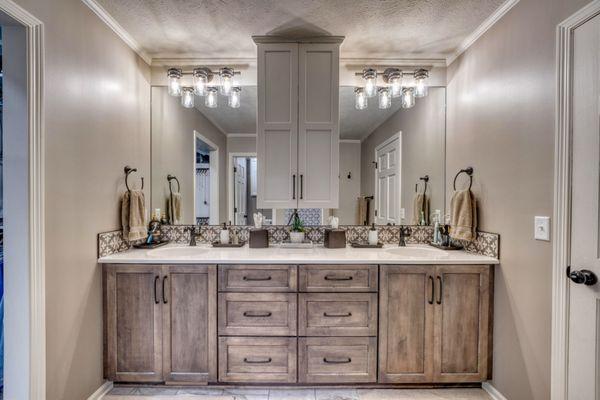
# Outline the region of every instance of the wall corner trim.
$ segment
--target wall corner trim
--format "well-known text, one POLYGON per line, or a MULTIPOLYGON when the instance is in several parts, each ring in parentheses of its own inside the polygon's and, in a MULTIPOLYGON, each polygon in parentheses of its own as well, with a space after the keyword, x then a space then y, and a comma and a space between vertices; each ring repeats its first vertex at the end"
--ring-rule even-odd
POLYGON ((448 66, 453 62, 472 45, 482 36, 512 8, 520 1, 518 0, 506 0, 496 11, 487 18, 468 36, 461 42, 456 51, 447 57, 446 64, 448 66))
POLYGON ((95 0, 81 0, 86 5, 109 27, 135 52, 150 66, 152 63, 152 58, 145 52, 143 50, 141 46, 118 22, 95 0))
POLYGON ((87 400, 99 400, 101 399, 112 390, 113 386, 113 382, 109 381, 105 381, 94 393, 87 398, 87 400))
POLYGON ((482 383, 482 387, 490 396, 493 400, 509 400, 504 396, 488 381, 482 383))

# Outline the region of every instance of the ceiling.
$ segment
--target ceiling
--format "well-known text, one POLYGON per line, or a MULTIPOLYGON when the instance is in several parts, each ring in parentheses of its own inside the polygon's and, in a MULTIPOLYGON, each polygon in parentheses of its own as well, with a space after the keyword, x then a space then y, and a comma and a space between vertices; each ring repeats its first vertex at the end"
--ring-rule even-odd
POLYGON ((502 4, 503 0, 260 0, 95 0, 122 26, 151 58, 251 58, 256 56, 256 48, 250 36, 273 34, 303 36, 326 35, 342 35, 346 37, 341 49, 341 58, 445 58, 454 53, 462 41, 502 4))

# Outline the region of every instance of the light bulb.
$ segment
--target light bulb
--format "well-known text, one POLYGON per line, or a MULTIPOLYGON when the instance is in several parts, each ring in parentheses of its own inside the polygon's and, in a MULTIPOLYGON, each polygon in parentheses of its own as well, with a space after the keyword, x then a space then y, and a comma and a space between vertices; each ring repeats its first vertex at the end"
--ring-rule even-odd
POLYGON ((194 106, 194 91, 192 87, 183 87, 181 90, 181 105, 186 108, 193 108, 194 106))
POLYGON ((361 110, 366 109, 368 105, 368 101, 365 92, 363 88, 355 88, 354 92, 355 94, 355 107, 357 110, 361 110))
POLYGON ((402 108, 411 108, 415 105, 415 101, 414 88, 410 87, 408 87, 403 89, 401 103, 402 108))
POLYGON ((232 108, 239 108, 241 103, 240 101, 241 93, 241 87, 233 87, 231 90, 228 100, 228 106, 232 108))
POLYGON ((219 92, 223 95, 228 97, 230 93, 233 85, 234 70, 230 68, 226 67, 225 68, 221 68, 220 73, 220 83, 219 92))
POLYGON ((415 71, 414 75, 415 83, 415 97, 420 98, 424 97, 428 95, 428 87, 426 81, 429 75, 427 70, 421 69, 415 71))
POLYGON ((402 89, 403 79, 402 81, 403 74, 401 70, 397 68, 389 68, 384 71, 384 81, 388 84, 390 89, 391 95, 394 98, 400 97, 402 93, 402 89))
POLYGON ((182 70, 174 68, 170 68, 167 73, 168 79, 168 91, 169 95, 174 96, 181 96, 181 86, 180 82, 182 75, 182 70))
POLYGON ((365 93, 368 98, 374 97, 377 93, 377 71, 371 68, 363 69, 363 78, 365 81, 365 93))
POLYGON ((390 92, 388 88, 380 88, 378 92, 379 96, 379 101, 378 103, 379 109, 387 109, 391 107, 391 99, 390 92))
POLYGON ((205 104, 206 107, 211 108, 216 108, 218 105, 218 98, 217 89, 213 87, 209 87, 206 91, 205 104))
POLYGON ((193 72, 193 83, 194 93, 198 96, 204 96, 206 92, 206 86, 208 82, 209 75, 209 71, 204 68, 196 68, 193 72))

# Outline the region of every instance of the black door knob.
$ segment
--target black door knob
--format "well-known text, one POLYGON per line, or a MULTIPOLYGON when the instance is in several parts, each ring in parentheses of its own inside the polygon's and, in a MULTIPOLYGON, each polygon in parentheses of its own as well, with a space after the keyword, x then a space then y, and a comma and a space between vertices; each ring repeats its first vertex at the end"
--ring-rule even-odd
POLYGON ((569 278, 576 284, 583 284, 587 286, 591 286, 597 284, 598 280, 597 276, 590 270, 583 269, 581 270, 569 271, 568 274, 569 278))

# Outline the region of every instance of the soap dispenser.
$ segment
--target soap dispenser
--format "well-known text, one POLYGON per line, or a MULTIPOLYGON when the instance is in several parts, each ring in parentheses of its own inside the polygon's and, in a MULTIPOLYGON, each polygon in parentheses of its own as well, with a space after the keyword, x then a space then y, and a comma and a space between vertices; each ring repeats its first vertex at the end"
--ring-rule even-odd
POLYGON ((376 246, 378 243, 379 242, 378 237, 378 232, 375 226, 375 223, 373 223, 371 228, 368 233, 368 241, 369 245, 374 246, 376 246))
POLYGON ((229 234, 229 230, 227 227, 225 222, 224 221, 223 226, 220 232, 220 243, 223 244, 229 244, 229 239, 230 241, 229 234))

